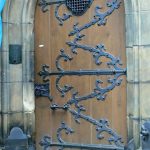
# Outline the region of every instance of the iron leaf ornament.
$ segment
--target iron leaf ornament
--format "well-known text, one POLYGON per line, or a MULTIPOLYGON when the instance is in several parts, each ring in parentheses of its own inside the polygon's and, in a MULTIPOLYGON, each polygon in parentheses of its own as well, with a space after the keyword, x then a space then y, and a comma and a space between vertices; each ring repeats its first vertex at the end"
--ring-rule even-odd
MULTIPOLYGON (((75 38, 70 41, 66 42, 73 56, 66 54, 64 49, 61 49, 60 52, 55 61, 56 70, 51 70, 48 65, 42 65, 42 69, 39 73, 44 83, 41 85, 37 84, 35 93, 39 96, 43 95, 50 99, 52 96, 49 89, 50 81, 49 79, 53 76, 56 76, 55 86, 57 91, 60 93, 60 96, 65 98, 66 94, 67 93, 72 91, 71 98, 64 101, 66 102, 61 106, 51 100, 51 105, 50 107, 52 111, 62 110, 70 113, 76 123, 81 125, 81 119, 95 126, 96 133, 96 137, 99 141, 104 140, 109 144, 94 144, 72 143, 65 141, 62 137, 62 133, 64 132, 69 135, 74 133, 75 131, 62 121, 60 126, 57 130, 56 135, 57 139, 53 141, 52 137, 44 136, 40 143, 44 150, 50 149, 54 147, 58 148, 58 150, 62 150, 70 148, 80 149, 99 150, 125 150, 121 136, 109 127, 109 123, 107 119, 96 119, 90 116, 85 114, 86 108, 80 103, 84 101, 96 99, 100 101, 104 101, 108 93, 116 87, 120 85, 122 81, 121 76, 126 75, 126 68, 122 68, 122 64, 120 59, 107 52, 105 46, 100 43, 95 46, 91 46, 86 44, 82 44, 81 42, 85 36, 81 32, 91 27, 96 24, 99 26, 104 26, 107 22, 107 17, 112 14, 115 10, 119 8, 121 3, 120 0, 107 0, 106 5, 108 9, 105 12, 101 11, 103 7, 97 6, 95 8, 95 13, 91 21, 83 25, 78 24, 80 23, 75 23, 72 30, 68 35, 75 38), (95 82, 95 87, 92 92, 86 95, 79 95, 79 92, 75 90, 73 86, 69 84, 61 85, 60 82, 63 77, 68 76, 100 76, 105 75, 112 76, 107 79, 107 87, 102 87, 103 81, 98 79, 95 82), (95 64, 98 68, 89 70, 84 69, 76 70, 65 70, 61 64, 62 60, 68 63, 74 60, 74 55, 78 55, 78 48, 85 52, 90 53, 93 59, 95 64), (99 66, 103 63, 101 59, 103 56, 109 60, 106 64, 106 68, 102 69, 99 66), (110 136, 105 137, 105 133, 110 136)), ((48 11, 47 6, 49 5, 56 4, 55 15, 61 26, 64 22, 73 16, 80 16, 84 14, 89 8, 94 0, 40 0, 39 4, 43 12, 48 11), (63 13, 60 17, 59 12, 60 7, 64 5, 69 9, 69 13, 63 13)))
MULTIPOLYGON (((63 25, 64 21, 68 20, 70 17, 75 16, 82 16, 90 7, 94 0, 40 0, 39 2, 39 6, 40 6, 43 12, 47 12, 48 10, 47 6, 56 4, 55 12, 55 16, 58 21, 59 21, 59 25, 63 25), (68 8, 69 12, 67 13, 64 12, 62 15, 59 15, 59 8, 62 6, 66 6, 64 7, 68 8)), ((93 25, 97 23, 99 25, 105 25, 107 20, 106 17, 110 15, 115 9, 118 9, 121 3, 120 1, 116 0, 107 0, 107 2, 106 4, 109 9, 105 12, 101 12, 99 11, 103 8, 101 6, 97 6, 95 9, 95 14, 93 18, 90 23, 88 23, 83 27, 82 28, 88 28, 93 25)), ((74 33, 70 33, 70 35, 72 34, 74 33)), ((79 29, 81 30, 83 29, 79 29)))

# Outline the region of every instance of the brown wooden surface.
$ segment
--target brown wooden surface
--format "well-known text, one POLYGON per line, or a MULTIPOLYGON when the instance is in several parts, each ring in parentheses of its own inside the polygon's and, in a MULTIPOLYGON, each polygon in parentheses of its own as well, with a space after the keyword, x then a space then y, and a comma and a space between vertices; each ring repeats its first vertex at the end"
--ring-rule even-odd
MULTIPOLYGON (((35 31, 35 71, 37 74, 40 70, 42 64, 48 64, 52 70, 56 70, 55 61, 56 58, 60 52, 60 49, 64 49, 67 54, 74 56, 73 61, 69 62, 62 62, 63 69, 67 70, 88 69, 105 68, 107 65, 96 66, 93 58, 91 53, 78 49, 78 55, 73 55, 70 50, 70 48, 64 42, 69 41, 74 37, 69 37, 68 34, 72 29, 73 23, 78 22, 82 25, 88 22, 93 17, 94 11, 95 6, 99 5, 101 6, 105 6, 105 0, 95 0, 90 8, 83 16, 79 17, 73 17, 65 22, 63 26, 59 26, 57 21, 54 15, 55 6, 51 6, 49 11, 43 14, 38 6, 36 10, 35 31), (44 47, 40 48, 39 45, 44 45, 44 47)), ((74 134, 70 136, 62 135, 66 141, 84 143, 100 143, 99 140, 96 140, 96 134, 95 127, 89 123, 85 121, 81 120, 81 125, 76 124, 73 118, 70 114, 66 112, 61 110, 53 112, 49 109, 50 101, 46 98, 36 98, 36 135, 37 149, 40 150, 42 149, 38 144, 41 139, 44 135, 51 135, 55 140, 56 136, 56 130, 60 124, 62 120, 75 130, 74 134)), ((124 6, 122 1, 121 7, 117 10, 110 16, 108 18, 107 25, 99 27, 95 25, 88 29, 83 31, 86 36, 81 43, 82 43, 95 47, 98 43, 103 43, 108 51, 115 56, 120 57, 123 63, 123 67, 126 67, 125 50, 125 39, 124 6)), ((123 77, 124 79, 121 86, 117 87, 112 91, 107 94, 107 98, 104 102, 98 101, 94 99, 83 102, 83 104, 86 108, 87 112, 85 113, 96 119, 104 118, 108 119, 110 123, 110 127, 112 128, 122 136, 124 141, 126 142, 126 135, 127 131, 126 122, 126 79, 127 78, 123 77)), ((106 79, 108 79, 108 76, 104 76, 100 77, 95 76, 93 77, 86 76, 82 77, 65 77, 60 81, 63 86, 65 83, 73 85, 78 92, 79 90, 79 95, 84 95, 92 92, 95 86, 95 80, 100 79, 104 81, 104 85, 107 85, 106 79)), ((55 84, 55 76, 50 80, 51 86, 50 88, 55 102, 59 104, 63 104, 71 97, 71 92, 66 94, 65 98, 60 98, 60 93, 56 91, 55 84)), ((36 74, 36 83, 41 81, 40 77, 36 74)), ((102 58, 103 62, 108 61, 108 59, 102 58)))

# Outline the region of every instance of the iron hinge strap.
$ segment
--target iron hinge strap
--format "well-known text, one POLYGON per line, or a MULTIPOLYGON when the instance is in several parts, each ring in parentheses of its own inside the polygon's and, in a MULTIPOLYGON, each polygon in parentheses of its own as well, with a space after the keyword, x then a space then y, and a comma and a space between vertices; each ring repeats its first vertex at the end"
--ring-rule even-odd
POLYGON ((53 147, 68 148, 72 148, 81 149, 96 150, 124 150, 124 147, 120 147, 112 145, 108 145, 96 144, 98 145, 94 144, 96 145, 92 144, 85 144, 71 143, 51 143, 47 144, 47 147, 53 147))
MULTIPOLYGON (((59 75, 63 75, 63 76, 67 75, 69 76, 73 75, 71 76, 76 75, 74 76, 78 75, 76 76, 92 75, 114 75, 119 73, 123 75, 127 74, 126 73, 126 69, 116 70, 108 70, 110 69, 101 70, 97 69, 99 70, 82 70, 70 71, 66 71, 54 72, 56 71, 47 73, 48 76, 59 75)), ((38 73, 41 75, 44 73, 42 72, 38 73)))

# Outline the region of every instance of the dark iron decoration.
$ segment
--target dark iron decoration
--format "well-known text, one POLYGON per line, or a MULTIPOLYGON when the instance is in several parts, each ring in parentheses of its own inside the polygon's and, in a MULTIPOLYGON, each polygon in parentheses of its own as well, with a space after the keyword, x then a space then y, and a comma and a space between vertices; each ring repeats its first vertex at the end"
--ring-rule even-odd
MULTIPOLYGON (((60 150, 67 148, 85 149, 96 150, 124 150, 125 148, 123 144, 122 139, 117 133, 110 128, 107 119, 102 119, 98 120, 91 117, 82 112, 86 111, 85 107, 80 103, 83 101, 90 100, 94 98, 98 100, 104 101, 107 93, 115 88, 115 87, 120 85, 122 81, 121 76, 126 75, 126 69, 121 67, 122 63, 121 63, 120 59, 107 52, 103 44, 99 44, 95 47, 87 45, 80 44, 80 43, 85 35, 81 34, 81 31, 87 29, 96 24, 100 25, 105 25, 107 20, 106 17, 110 15, 114 10, 119 8, 121 2, 117 0, 110 0, 106 2, 109 8, 107 11, 102 13, 99 10, 102 8, 97 6, 95 9, 95 15, 93 19, 88 23, 84 25, 79 27, 78 23, 74 25, 73 30, 68 34, 71 36, 75 36, 74 40, 66 42, 70 49, 73 54, 77 54, 79 48, 86 52, 88 52, 92 54, 95 64, 99 67, 102 63, 101 58, 105 57, 109 59, 109 62, 107 62, 107 67, 104 69, 86 70, 82 69, 78 70, 65 70, 61 65, 61 61, 62 59, 67 62, 72 61, 74 57, 71 57, 65 53, 63 49, 60 51, 60 55, 56 59, 55 63, 57 70, 50 70, 48 65, 43 65, 42 70, 38 73, 41 77, 45 84, 50 84, 48 79, 52 76, 56 76, 55 86, 57 90, 62 95, 60 96, 65 97, 65 94, 75 88, 71 87, 73 86, 67 84, 63 86, 60 85, 60 80, 65 76, 94 76, 109 75, 112 77, 107 80, 108 84, 107 87, 102 87, 101 84, 104 83, 100 80, 95 80, 95 87, 92 92, 87 95, 79 96, 78 92, 73 92, 71 97, 65 104, 61 106, 53 102, 50 107, 52 111, 63 110, 69 112, 74 118, 75 122, 79 124, 81 119, 86 121, 96 127, 97 137, 100 140, 105 139, 109 144, 84 144, 65 142, 62 138, 62 132, 65 131, 67 135, 75 132, 64 122, 62 122, 60 127, 57 130, 57 142, 53 141, 51 137, 45 135, 40 144, 45 150, 49 148, 56 147, 60 150), (106 133, 110 136, 106 138, 102 133, 106 133)), ((59 21, 62 26, 63 22, 68 19, 73 15, 80 15, 85 12, 93 1, 94 0, 41 0, 40 5, 43 11, 46 11, 46 7, 52 4, 57 3, 55 14, 56 17, 59 21), (61 18, 58 13, 59 9, 61 5, 65 5, 71 10, 72 14, 65 14, 65 12, 61 18), (82 10, 77 10, 77 2, 81 4, 85 3, 82 10)), ((49 89, 48 91, 47 97, 52 97, 49 89)))
MULTIPOLYGON (((85 149, 90 149, 96 150, 94 149, 101 150, 124 150, 122 139, 117 133, 110 128, 109 129, 109 124, 107 120, 103 119, 99 120, 96 120, 91 117, 85 115, 81 113, 81 106, 79 109, 79 106, 77 111, 73 110, 68 107, 67 109, 74 117, 77 123, 79 123, 79 119, 83 119, 92 124, 95 126, 96 126, 97 135, 97 139, 102 140, 102 139, 104 140, 105 138, 103 134, 103 133, 107 133, 111 136, 106 139, 110 145, 94 144, 82 144, 65 142, 62 138, 61 135, 62 131, 66 131, 66 134, 70 134, 74 133, 74 129, 73 131, 70 127, 68 127, 66 123, 62 122, 60 127, 57 130, 57 138, 58 142, 53 142, 51 137, 45 136, 44 137, 40 143, 40 145, 44 147, 45 150, 49 147, 51 148, 54 147, 59 147, 59 150, 63 150, 64 148, 68 148, 85 149)), ((56 109, 56 107, 60 109, 61 109, 60 107, 55 104, 54 103, 51 107, 52 109, 56 109)))
POLYGON ((71 11, 73 15, 78 16, 80 16, 84 14, 90 6, 93 1, 94 0, 66 0, 66 4, 67 8, 71 11))
POLYGON ((83 69, 72 71, 67 71, 62 68, 60 64, 60 60, 63 59, 65 60, 63 61, 71 61, 73 58, 66 54, 65 54, 64 50, 61 50, 61 54, 56 58, 56 65, 57 71, 49 71, 48 68, 50 68, 46 65, 44 65, 43 64, 42 69, 39 73, 39 74, 42 78, 44 82, 48 82, 49 80, 48 78, 52 76, 57 76, 56 83, 56 89, 60 92, 62 97, 64 97, 66 93, 70 91, 70 90, 74 88, 70 85, 64 85, 64 87, 61 87, 59 83, 60 83, 61 78, 64 76, 83 76, 87 75, 91 76, 96 75, 96 76, 105 75, 111 75, 114 77, 109 79, 108 80, 109 85, 107 87, 103 88, 100 86, 103 82, 99 80, 96 80, 95 85, 96 85, 95 88, 91 94, 84 96, 80 97, 76 96, 79 94, 77 93, 73 94, 72 99, 76 98, 79 101, 81 101, 89 99, 96 97, 99 100, 105 100, 106 94, 107 93, 111 90, 120 85, 122 81, 123 80, 119 77, 126 74, 126 69, 123 69, 119 66, 122 65, 119 58, 117 58, 105 51, 105 49, 103 45, 98 45, 97 48, 93 48, 88 46, 74 43, 70 42, 68 42, 68 44, 72 44, 73 48, 72 49, 73 53, 75 52, 76 54, 76 48, 81 48, 86 51, 88 51, 92 53, 94 57, 96 65, 99 65, 103 62, 100 62, 100 59, 102 56, 110 59, 110 60, 107 64, 109 68, 104 70, 98 70, 100 69, 94 70, 81 70, 83 69))
POLYGON ((35 86, 35 96, 38 97, 46 97, 50 99, 51 101, 52 97, 50 95, 49 83, 39 84, 36 83, 35 86))
POLYGON ((42 78, 44 82, 49 82, 49 77, 53 76, 57 76, 56 83, 56 89, 60 92, 62 97, 73 88, 71 85, 65 85, 64 87, 60 87, 59 83, 62 77, 67 76, 83 76, 87 75, 91 76, 96 75, 96 76, 105 75, 110 75, 114 77, 110 79, 109 78, 107 82, 111 84, 104 88, 103 88, 99 85, 103 82, 99 80, 96 80, 96 86, 92 93, 89 94, 84 96, 78 96, 78 92, 76 92, 72 94, 72 98, 66 102, 63 106, 60 106, 54 103, 51 105, 51 109, 54 111, 59 109, 67 111, 73 116, 76 122, 76 123, 80 123, 80 119, 86 120, 88 122, 96 126, 97 135, 97 139, 103 139, 102 133, 105 132, 109 134, 110 136, 111 137, 106 140, 112 145, 96 145, 84 144, 72 143, 64 142, 62 138, 61 137, 61 131, 66 130, 67 130, 67 133, 73 133, 73 130, 68 127, 65 123, 62 123, 61 127, 57 129, 57 138, 58 142, 53 142, 50 137, 45 136, 41 142, 41 147, 42 145, 45 149, 49 147, 59 147, 59 149, 70 148, 74 148, 79 149, 83 148, 88 149, 96 149, 100 150, 103 149, 112 150, 110 149, 119 150, 123 150, 124 148, 122 143, 122 139, 118 134, 108 127, 108 121, 104 119, 99 120, 99 121, 89 116, 82 113, 82 112, 86 110, 83 105, 79 105, 81 101, 89 100, 93 98, 97 98, 97 100, 105 100, 106 94, 107 93, 111 90, 120 85, 122 80, 120 77, 121 76, 126 74, 126 69, 122 69, 120 66, 121 64, 119 59, 110 54, 106 52, 104 46, 102 45, 97 46, 97 48, 92 48, 88 46, 76 43, 77 47, 75 46, 73 50, 72 48, 74 54, 74 49, 76 53, 77 53, 76 48, 81 48, 84 50, 93 54, 97 54, 98 55, 93 55, 95 60, 95 65, 100 65, 102 62, 99 61, 101 56, 105 57, 104 56, 110 59, 111 60, 107 64, 109 68, 108 69, 100 70, 99 69, 95 70, 81 70, 67 71, 62 68, 60 64, 60 60, 62 59, 65 61, 70 61, 74 59, 65 53, 62 49, 60 54, 56 59, 56 65, 57 71, 48 71, 49 67, 47 65, 43 65, 41 70, 39 74, 42 78), (71 106, 74 105, 77 110, 72 109, 71 106))
MULTIPOLYGON (((56 6, 55 12, 55 16, 59 22, 60 25, 63 25, 63 22, 67 20, 74 15, 76 16, 80 16, 84 14, 90 6, 92 4, 93 0, 40 0, 39 5, 41 8, 43 12, 44 12, 48 11, 47 6, 54 4, 58 4, 56 6), (64 13, 61 17, 59 14, 59 10, 60 6, 62 6, 64 5, 72 12, 70 13, 64 13)), ((109 0, 106 5, 111 8, 106 11, 107 12, 99 12, 100 8, 101 9, 103 8, 98 6, 95 8, 95 12, 94 19, 91 20, 91 22, 86 24, 80 28, 79 29, 78 31, 80 32, 82 30, 88 28, 93 25, 97 23, 99 25, 105 25, 107 20, 106 17, 110 15, 114 10, 119 8, 121 2, 117 0, 109 0)), ((69 34, 71 35, 75 34, 75 31, 74 31, 69 34)))
POLYGON ((99 26, 104 25, 105 25, 107 21, 106 17, 112 14, 114 10, 119 8, 121 3, 119 0, 111 0, 107 2, 107 7, 109 7, 109 9, 105 12, 101 12, 99 11, 103 8, 98 6, 95 9, 95 14, 92 20, 88 23, 82 26, 78 27, 78 23, 75 24, 72 31, 69 34, 69 36, 72 36, 76 34, 81 32, 83 30, 87 29, 96 24, 99 26))

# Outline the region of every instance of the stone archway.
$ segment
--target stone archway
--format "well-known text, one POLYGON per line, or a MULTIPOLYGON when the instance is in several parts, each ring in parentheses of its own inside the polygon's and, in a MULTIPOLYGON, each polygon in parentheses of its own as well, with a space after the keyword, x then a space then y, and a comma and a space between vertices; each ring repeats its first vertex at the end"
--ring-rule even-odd
MULTIPOLYGON (((34 34, 33 30, 34 26, 34 14, 37 0, 7 0, 3 14, 3 30, 4 34, 3 39, 2 48, 0 52, 1 79, 0 90, 0 108, 1 114, 0 118, 1 124, 0 137, 1 143, 9 135, 10 129, 14 126, 18 126, 22 128, 28 135, 34 138, 35 126, 34 116, 35 118, 34 109, 34 61, 34 34), (9 64, 9 44, 17 44, 22 45, 22 63, 17 65, 9 64)), ((136 84, 141 81, 141 76, 145 76, 140 72, 140 66, 139 64, 141 60, 139 56, 139 49, 143 49, 141 50, 144 56, 144 48, 143 43, 148 45, 149 43, 146 41, 141 40, 141 13, 142 9, 148 9, 149 4, 145 5, 143 1, 148 2, 145 0, 124 0, 125 5, 126 19, 126 38, 127 60, 127 67, 128 95, 127 99, 128 111, 127 117, 128 121, 128 141, 134 137, 135 144, 139 146, 139 132, 142 119, 150 117, 150 113, 146 112, 140 109, 143 103, 144 94, 143 97, 140 94, 142 91, 140 84, 136 84), (139 122, 135 121, 139 119, 139 122)))

